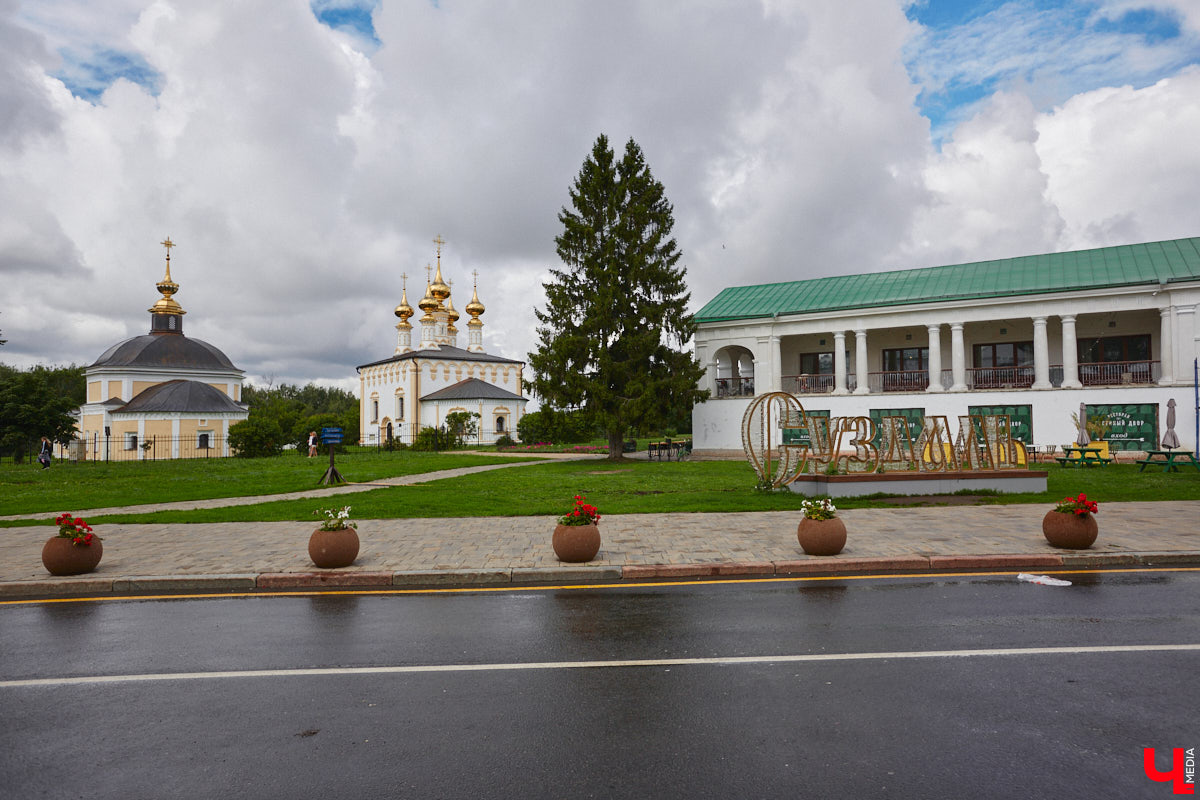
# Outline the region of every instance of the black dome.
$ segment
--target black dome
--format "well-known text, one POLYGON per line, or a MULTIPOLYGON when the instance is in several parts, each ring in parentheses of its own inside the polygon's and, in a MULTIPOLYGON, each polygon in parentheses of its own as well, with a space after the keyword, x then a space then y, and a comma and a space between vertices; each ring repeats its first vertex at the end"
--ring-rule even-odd
POLYGON ((224 393, 207 384, 188 380, 173 380, 150 387, 140 393, 122 408, 116 409, 117 413, 174 412, 206 413, 225 412, 241 412, 247 410, 237 404, 224 393))
POLYGON ((91 367, 112 366, 119 367, 140 366, 151 367, 238 370, 224 353, 209 343, 179 334, 145 334, 115 344, 102 354, 91 367))

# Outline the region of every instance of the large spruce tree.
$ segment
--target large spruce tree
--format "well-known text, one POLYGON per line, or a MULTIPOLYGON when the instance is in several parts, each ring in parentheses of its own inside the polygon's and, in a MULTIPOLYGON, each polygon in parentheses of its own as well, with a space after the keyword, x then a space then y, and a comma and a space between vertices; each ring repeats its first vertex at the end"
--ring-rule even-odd
POLYGON ((693 319, 686 311, 689 295, 676 241, 672 238, 673 216, 663 185, 654 178, 639 146, 631 139, 619 164, 606 136, 600 135, 570 190, 571 208, 564 207, 558 215, 564 231, 555 240, 564 269, 551 271, 552 279, 546 284, 547 308, 536 312, 540 341, 537 352, 529 354, 533 390, 550 408, 582 410, 587 420, 606 431, 611 459, 621 459, 623 438, 632 430, 648 430, 667 424, 708 394, 696 388, 704 370, 684 347, 695 331, 693 319))

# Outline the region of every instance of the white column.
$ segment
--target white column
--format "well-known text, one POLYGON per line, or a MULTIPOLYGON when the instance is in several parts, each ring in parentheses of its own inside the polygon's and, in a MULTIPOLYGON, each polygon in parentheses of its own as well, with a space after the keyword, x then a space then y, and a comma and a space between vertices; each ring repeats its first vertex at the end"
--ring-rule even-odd
POLYGON ((868 358, 867 331, 862 329, 854 330, 856 349, 855 363, 856 375, 856 388, 853 394, 869 394, 869 383, 868 358))
POLYGON ((1161 375, 1158 383, 1165 385, 1174 382, 1174 357, 1172 315, 1172 306, 1160 309, 1160 353, 1161 375))
MULTIPOLYGON (((769 338, 769 352, 771 367, 771 381, 769 391, 782 391, 782 367, 780 337, 772 334, 769 338)), ((756 390, 756 394, 768 390, 765 388, 761 390, 756 390)))
POLYGON ((836 331, 834 335, 834 350, 835 386, 834 394, 839 395, 848 394, 847 385, 847 370, 845 346, 846 331, 836 331))
POLYGON ((1181 306, 1175 308, 1177 337, 1175 340, 1178 346, 1175 347, 1177 366, 1176 375, 1185 376, 1190 380, 1193 367, 1192 361, 1200 354, 1200 343, 1197 339, 1197 333, 1195 319, 1196 306, 1181 306))
POLYGON ((955 392, 967 391, 964 334, 964 322, 951 322, 950 326, 951 330, 951 350, 953 383, 950 391, 955 392))
POLYGON ((1052 388, 1049 376, 1049 356, 1047 326, 1047 317, 1034 317, 1033 322, 1033 332, 1034 366, 1035 378, 1031 388, 1036 389, 1048 389, 1052 388))
POLYGON ((1083 388, 1078 376, 1078 358, 1075 321, 1075 315, 1061 315, 1062 327, 1062 351, 1063 373, 1062 388, 1083 388))
POLYGON ((180 451, 180 419, 177 417, 172 420, 171 434, 172 438, 171 449, 171 459, 178 459, 180 451))
POLYGON ((942 363, 941 354, 940 324, 927 325, 929 362, 928 366, 929 382, 926 392, 944 392, 941 380, 942 363))

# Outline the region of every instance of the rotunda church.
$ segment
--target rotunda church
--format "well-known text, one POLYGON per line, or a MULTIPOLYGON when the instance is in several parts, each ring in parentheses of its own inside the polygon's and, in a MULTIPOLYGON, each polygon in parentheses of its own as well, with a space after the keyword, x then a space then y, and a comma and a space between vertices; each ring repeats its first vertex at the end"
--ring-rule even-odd
POLYGON ((505 434, 516 438, 516 425, 523 413, 528 400, 521 395, 523 362, 484 352, 481 317, 486 309, 478 297, 477 274, 472 297, 464 309, 469 316, 466 348, 459 347, 457 322, 462 318, 451 299, 451 286, 442 279, 441 250, 444 241, 440 236, 434 240, 437 247, 437 273, 430 279, 427 266, 427 287, 415 310, 407 299, 406 274, 400 303, 395 309, 397 337, 394 352, 390 357, 357 367, 360 379, 360 442, 366 446, 396 440, 410 445, 422 427, 440 427, 449 413, 462 412, 478 414, 478 443, 489 444, 505 434), (418 345, 412 345, 413 325, 410 321, 420 310, 418 345))
POLYGON ((248 417, 248 408, 240 403, 243 374, 217 346, 183 335, 183 309, 174 298, 180 286, 171 279, 170 249, 176 245, 168 238, 162 244, 167 249, 165 277, 155 285, 161 296, 150 309, 150 332, 113 344, 86 369, 87 402, 78 410, 78 456, 90 460, 124 460, 211 457, 230 455, 227 439, 229 426, 248 417))

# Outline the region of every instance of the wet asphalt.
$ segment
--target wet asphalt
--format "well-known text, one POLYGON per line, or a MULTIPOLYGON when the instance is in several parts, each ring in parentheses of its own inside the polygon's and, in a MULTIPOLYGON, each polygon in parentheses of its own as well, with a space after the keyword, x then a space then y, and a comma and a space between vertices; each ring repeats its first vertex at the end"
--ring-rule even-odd
POLYGON ((19 603, 0 607, 0 795, 15 797, 900 797, 1156 797, 1171 793, 1142 774, 1142 747, 1195 747, 1200 741, 1195 705, 1200 651, 1069 652, 1063 648, 1200 644, 1200 573, 1189 571, 1070 573, 1071 587, 1032 586, 1009 575, 807 580, 373 595, 264 596, 194 600, 123 600, 19 603), (945 652, 1053 648, 1045 653, 950 655, 945 652), (60 683, 101 675, 112 682, 60 683))

